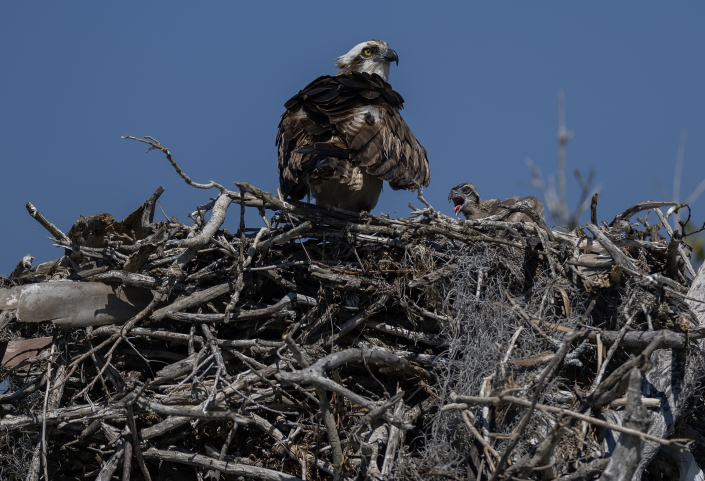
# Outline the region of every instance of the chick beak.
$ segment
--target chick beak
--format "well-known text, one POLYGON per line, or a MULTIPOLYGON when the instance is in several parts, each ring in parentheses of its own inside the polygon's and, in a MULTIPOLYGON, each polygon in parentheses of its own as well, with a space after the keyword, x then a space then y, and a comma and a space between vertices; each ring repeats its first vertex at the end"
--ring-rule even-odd
POLYGON ((450 201, 452 200, 454 204, 453 211, 457 217, 465 202, 464 198, 460 196, 453 196, 453 197, 448 200, 450 201))

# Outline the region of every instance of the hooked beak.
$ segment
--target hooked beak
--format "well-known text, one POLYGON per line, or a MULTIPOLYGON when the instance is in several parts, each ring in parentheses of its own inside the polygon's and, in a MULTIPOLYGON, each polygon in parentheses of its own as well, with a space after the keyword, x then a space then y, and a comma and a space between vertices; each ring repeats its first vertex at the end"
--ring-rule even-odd
POLYGON ((393 62, 392 61, 396 62, 397 67, 398 65, 398 56, 396 52, 393 49, 389 48, 391 49, 387 49, 385 53, 382 57, 383 60, 389 63, 393 62))

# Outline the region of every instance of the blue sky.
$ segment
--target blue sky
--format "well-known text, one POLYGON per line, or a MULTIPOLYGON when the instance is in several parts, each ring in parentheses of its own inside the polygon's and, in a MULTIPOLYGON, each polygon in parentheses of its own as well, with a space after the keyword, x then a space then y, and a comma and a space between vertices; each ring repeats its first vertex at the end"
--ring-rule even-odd
MULTIPOLYGON (((654 179, 672 191, 675 162, 682 129, 687 130, 681 201, 705 178, 705 27, 705 2, 383 2, 190 2, 2 2, 0 9, 0 226, 0 273, 7 275, 22 256, 31 253, 40 263, 62 255, 46 238, 48 234, 25 212, 25 201, 30 201, 49 219, 66 232, 78 217, 109 211, 119 220, 141 204, 161 184, 166 190, 160 201, 168 215, 176 213, 180 219, 216 193, 196 190, 183 183, 158 151, 145 154, 143 145, 120 139, 120 135, 153 136, 167 146, 185 171, 197 181, 247 181, 270 192, 277 189, 275 132, 285 101, 317 76, 334 73, 333 59, 370 37, 384 39, 399 53, 399 66, 391 66, 390 83, 406 100, 403 116, 428 152, 433 176, 425 198, 450 215, 447 192, 460 181, 473 181, 484 199, 535 194, 524 159, 531 157, 547 174, 556 170, 557 90, 565 90, 567 127, 577 134, 568 145, 568 168, 594 166, 601 189, 599 216, 606 220, 633 204, 647 199, 665 200, 654 179)), ((404 217, 414 196, 386 188, 375 211, 404 217)), ((695 219, 704 220, 705 199, 693 204, 695 219)), ((236 231, 239 212, 232 210, 225 227, 236 231)), ((260 226, 255 215, 248 219, 249 227, 260 226)))

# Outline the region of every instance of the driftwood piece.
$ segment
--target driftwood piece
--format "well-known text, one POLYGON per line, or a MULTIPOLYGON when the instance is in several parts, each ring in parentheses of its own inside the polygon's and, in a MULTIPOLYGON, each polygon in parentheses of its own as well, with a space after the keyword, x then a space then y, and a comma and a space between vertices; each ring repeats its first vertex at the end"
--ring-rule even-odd
POLYGON ((641 439, 663 445, 678 444, 684 440, 670 440, 657 437, 647 433, 642 433, 637 430, 614 423, 608 422, 567 409, 551 406, 539 404, 534 405, 531 401, 508 395, 504 395, 492 397, 472 396, 462 396, 451 393, 450 398, 454 403, 443 406, 443 410, 462 409, 466 409, 475 404, 484 404, 488 403, 493 404, 512 403, 520 406, 531 407, 547 412, 559 414, 577 419, 604 428, 618 432, 640 437, 641 439))
POLYGON ((645 201, 637 204, 629 208, 625 211, 617 216, 610 222, 610 226, 614 225, 621 221, 627 221, 631 217, 636 214, 642 211, 662 207, 668 207, 678 205, 673 202, 661 202, 645 201))
MULTIPOLYGON (((293 293, 289 293, 276 303, 266 308, 247 311, 234 311, 226 321, 225 314, 199 314, 181 313, 167 310, 165 315, 174 320, 188 322, 225 322, 235 320, 245 320, 271 317, 293 305, 304 305, 313 306, 317 305, 316 300, 308 296, 293 293)), ((178 309, 184 309, 203 302, 200 298, 196 301, 192 300, 183 303, 175 307, 178 309), (184 305, 188 307, 180 307, 184 305)), ((164 311, 158 311, 160 317, 164 311)), ((209 291, 207 297, 213 296, 209 291)), ((154 318, 159 319, 156 312, 154 318)))
MULTIPOLYGON (((642 457, 643 440, 638 436, 622 433, 617 440, 617 445, 613 452, 609 462, 600 478, 600 481, 630 481, 642 457)), ((627 428, 645 433, 651 420, 648 412, 641 402, 641 382, 642 376, 638 369, 633 368, 629 376, 629 386, 627 392, 627 403, 623 414, 624 424, 627 428)))
POLYGON ((632 272, 639 273, 639 269, 634 265, 633 261, 626 256, 620 249, 615 246, 613 242, 606 237, 604 233, 602 233, 596 225, 587 223, 586 227, 595 237, 595 238, 609 253, 615 261, 632 272))
MULTIPOLYGON (((662 341, 661 348, 686 348, 689 342, 705 338, 705 328, 694 328, 685 333, 680 333, 669 330, 649 331, 635 331, 627 332, 620 341, 621 346, 627 348, 644 348, 654 340, 658 336, 662 337, 662 341)), ((601 341, 606 345, 613 345, 617 340, 619 333, 615 331, 600 331, 601 341)))
MULTIPOLYGON (((680 255, 683 260, 685 267, 692 279, 695 279, 696 273, 688 260, 689 256, 686 254, 685 250, 679 241, 682 237, 682 233, 678 231, 678 241, 677 248, 680 255)), ((654 211, 657 215, 661 221, 661 223, 668 234, 673 239, 675 232, 668 223, 667 219, 658 208, 655 208, 654 211)))
POLYGON ((216 460, 207 456, 189 452, 184 452, 161 450, 155 448, 151 448, 142 454, 147 459, 152 459, 164 461, 168 461, 213 469, 222 473, 269 481, 302 481, 300 478, 269 469, 247 465, 216 460))
POLYGON ((47 220, 37 209, 34 205, 27 201, 26 207, 30 215, 42 225, 48 231, 52 234, 52 236, 58 240, 67 240, 68 242, 68 237, 57 227, 52 223, 47 220))
POLYGON ((109 324, 120 324, 128 320, 147 306, 152 299, 152 295, 150 291, 128 287, 112 286, 96 283, 83 283, 59 281, 39 284, 32 284, 0 290, 0 310, 15 309, 18 322, 36 322, 51 321, 58 326, 65 328, 71 328, 109 324))
MULTIPOLYGON (((668 350, 657 350, 651 357, 652 368, 645 375, 647 381, 642 388, 642 394, 647 397, 656 397, 661 400, 662 406, 658 411, 652 413, 652 421, 648 433, 657 436, 666 436, 681 417, 689 399, 695 391, 699 377, 699 372, 704 368, 696 356, 688 356, 687 348, 675 348, 668 350)), ((705 327, 705 319, 702 315, 705 298, 705 270, 701 266, 686 297, 693 300, 686 300, 697 317, 699 324, 699 329, 705 327)), ((658 452, 658 448, 647 443, 643 448, 642 458, 634 475, 636 479, 640 478, 641 474, 658 452)), ((705 349, 705 341, 698 340, 693 343, 695 348, 701 350, 705 349)), ((623 417, 615 412, 607 412, 608 416, 615 419, 623 417)))
POLYGON ((142 207, 142 214, 140 220, 140 237, 145 238, 152 234, 155 208, 159 198, 164 191, 164 189, 161 185, 152 195, 149 199, 145 201, 142 207))

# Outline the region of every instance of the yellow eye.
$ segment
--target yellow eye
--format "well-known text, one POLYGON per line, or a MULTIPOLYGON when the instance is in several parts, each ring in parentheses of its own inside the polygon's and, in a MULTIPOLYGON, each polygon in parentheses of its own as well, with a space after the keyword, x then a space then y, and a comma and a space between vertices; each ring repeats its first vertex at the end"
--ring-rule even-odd
POLYGON ((372 55, 372 52, 370 48, 365 48, 362 53, 363 53, 363 55, 368 57, 372 55))

